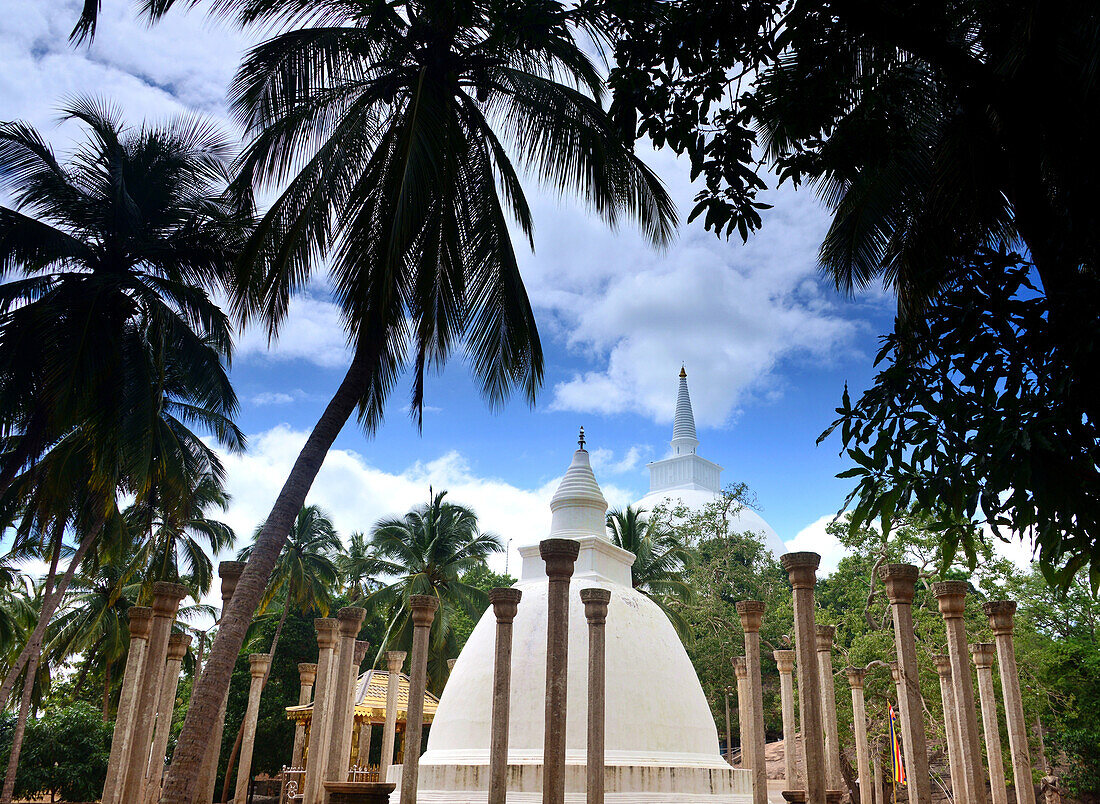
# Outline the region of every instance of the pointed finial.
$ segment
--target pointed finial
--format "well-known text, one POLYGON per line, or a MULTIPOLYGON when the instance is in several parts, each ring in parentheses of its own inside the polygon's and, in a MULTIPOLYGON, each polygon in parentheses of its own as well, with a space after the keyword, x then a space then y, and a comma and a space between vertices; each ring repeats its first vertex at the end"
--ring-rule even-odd
POLYGON ((579 444, 579 449, 584 450, 586 441, 583 426, 580 427, 578 442, 579 444))
POLYGON ((686 369, 684 365, 685 364, 682 364, 681 371, 679 376, 682 378, 686 378, 687 376, 686 369))

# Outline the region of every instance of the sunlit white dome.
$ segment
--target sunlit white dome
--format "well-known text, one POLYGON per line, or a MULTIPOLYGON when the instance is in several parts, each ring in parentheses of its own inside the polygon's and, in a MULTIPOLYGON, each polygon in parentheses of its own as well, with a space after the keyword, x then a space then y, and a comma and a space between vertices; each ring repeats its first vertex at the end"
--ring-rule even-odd
MULTIPOLYGON (((607 505, 592 473, 588 454, 583 448, 575 452, 571 465, 554 498, 554 517, 550 536, 575 538, 581 546, 569 592, 568 715, 564 725, 567 748, 567 801, 583 801, 586 763, 587 623, 579 590, 596 586, 612 591, 606 627, 606 756, 609 804, 667 804, 689 800, 703 804, 750 804, 752 782, 748 772, 732 769, 720 756, 717 732, 707 700, 682 643, 661 608, 630 586, 633 554, 612 545, 603 526, 607 505)), ((457 660, 441 698, 420 765, 418 802, 484 802, 487 788, 496 621, 491 607, 478 623, 457 660)), ((547 580, 537 542, 519 549, 523 559, 521 580, 514 586, 523 592, 513 627, 509 743, 509 802, 535 801, 541 788, 545 703, 547 580)))

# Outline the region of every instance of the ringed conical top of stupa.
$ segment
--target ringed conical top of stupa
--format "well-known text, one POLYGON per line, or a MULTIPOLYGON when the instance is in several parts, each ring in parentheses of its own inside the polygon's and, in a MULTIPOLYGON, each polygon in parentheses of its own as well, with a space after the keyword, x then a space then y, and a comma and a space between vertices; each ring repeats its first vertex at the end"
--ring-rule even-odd
MULTIPOLYGON (((606 801, 653 804, 691 801, 748 804, 752 796, 750 772, 732 769, 720 756, 718 737, 711 711, 686 651, 664 612, 630 583, 634 555, 611 544, 604 525, 607 507, 582 441, 551 502, 553 516, 550 534, 530 534, 520 551, 523 561, 518 589, 523 593, 513 625, 509 731, 509 802, 541 802, 546 673, 547 579, 537 543, 545 537, 577 539, 580 548, 570 589, 567 718, 563 724, 567 747, 566 802, 585 801, 587 681, 587 623, 579 590, 597 586, 611 591, 606 630, 606 801)), ((485 802, 487 791, 496 623, 491 607, 474 629, 454 667, 442 695, 419 768, 418 802, 485 802)), ((400 771, 397 766, 389 770, 388 781, 397 781, 400 771)), ((522 541, 523 534, 508 534, 522 541)))

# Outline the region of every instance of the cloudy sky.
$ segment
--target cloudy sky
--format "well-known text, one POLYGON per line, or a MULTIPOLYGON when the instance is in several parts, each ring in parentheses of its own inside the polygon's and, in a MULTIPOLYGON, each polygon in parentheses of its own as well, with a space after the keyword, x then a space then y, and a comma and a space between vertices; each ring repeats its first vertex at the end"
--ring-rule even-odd
MULTIPOLYGON (((461 362, 430 380, 423 433, 419 434, 406 413, 408 383, 395 392, 383 430, 371 440, 349 425, 330 454, 309 500, 325 507, 345 534, 426 499, 429 485, 450 490, 451 498, 474 506, 486 527, 499 533, 515 547, 544 538, 549 524, 548 500, 571 455, 579 425, 587 432, 598 477, 612 505, 632 503, 649 489, 646 463, 667 453, 678 371, 686 364, 699 427, 700 453, 724 466, 723 482, 746 481, 759 498, 762 514, 789 545, 826 553, 826 565, 835 561, 835 549, 823 540, 823 529, 849 489, 833 476, 844 467, 835 441, 816 447, 816 436, 830 423, 845 381, 857 392, 869 384, 876 339, 891 323, 892 300, 882 292, 844 299, 817 276, 815 254, 827 216, 809 192, 772 191, 764 229, 747 243, 719 240, 698 226, 684 227, 673 247, 657 253, 632 230, 610 231, 573 202, 542 193, 530 183, 536 228, 535 251, 519 254, 547 353, 546 384, 534 410, 519 402, 493 413, 485 407, 461 362)), ((62 151, 70 147, 76 128, 56 125, 56 104, 73 94, 90 93, 116 101, 130 122, 195 112, 221 120, 229 131, 223 94, 247 42, 242 35, 196 11, 174 13, 154 28, 136 21, 129 0, 104 0, 99 33, 92 47, 71 48, 66 40, 78 13, 78 0, 6 1, 0 20, 0 120, 24 119, 40 127, 62 151)), ((232 375, 241 400, 239 422, 250 438, 248 454, 227 459, 234 502, 228 520, 245 538, 266 513, 311 425, 340 380, 348 359, 339 315, 321 284, 293 302, 289 321, 276 345, 254 332, 241 333, 232 375)), ((686 217, 693 193, 683 163, 641 147, 643 156, 662 176, 686 217)))

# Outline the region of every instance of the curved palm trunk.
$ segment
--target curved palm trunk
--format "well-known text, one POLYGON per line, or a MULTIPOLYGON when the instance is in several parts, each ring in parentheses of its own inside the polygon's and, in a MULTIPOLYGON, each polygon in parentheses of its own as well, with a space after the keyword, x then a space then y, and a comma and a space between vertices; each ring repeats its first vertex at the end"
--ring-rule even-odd
MULTIPOLYGON (((237 733, 226 768, 220 800, 225 803, 229 801, 230 784, 233 776, 233 770, 239 757, 243 739, 244 722, 242 721, 237 733)), ((283 609, 269 650, 269 655, 272 660, 268 663, 268 668, 260 688, 261 695, 270 676, 273 659, 285 621, 289 605, 285 605, 283 609)))
POLYGON ((54 551, 54 557, 46 583, 41 611, 35 629, 6 676, 0 690, 0 705, 6 706, 19 675, 32 657, 37 661, 39 656, 46 629, 50 621, 73 578, 77 569, 104 525, 105 519, 101 519, 79 546, 56 589, 51 588, 56 573, 57 557, 60 551, 59 546, 54 551))
POLYGON ((0 804, 11 804, 13 798, 14 788, 20 754, 36 675, 39 663, 40 650, 32 654, 27 664, 27 673, 21 698, 19 710, 13 736, 13 744, 9 757, 2 792, 0 796, 0 804))
POLYGON ((228 687, 235 661, 243 644, 248 625, 261 599, 281 549, 332 444, 351 415, 368 384, 371 366, 365 355, 357 353, 344 379, 308 438, 255 542, 252 554, 240 579, 210 650, 205 669, 192 697, 160 799, 163 804, 201 804, 195 800, 199 772, 207 747, 209 725, 217 716, 221 701, 228 687))

